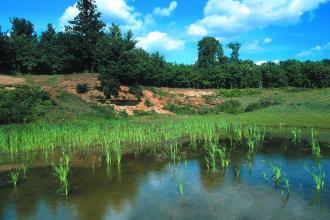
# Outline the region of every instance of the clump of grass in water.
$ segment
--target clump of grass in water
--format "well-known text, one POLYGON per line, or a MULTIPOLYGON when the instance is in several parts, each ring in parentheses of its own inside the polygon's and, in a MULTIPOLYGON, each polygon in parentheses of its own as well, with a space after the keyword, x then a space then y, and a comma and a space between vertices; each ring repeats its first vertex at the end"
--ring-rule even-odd
POLYGON ((317 142, 317 138, 318 132, 313 128, 312 127, 311 134, 311 147, 312 153, 314 157, 321 157, 321 150, 318 140, 317 142))
POLYGON ((321 165, 320 165, 316 168, 317 167, 313 167, 311 168, 307 166, 309 165, 305 165, 304 167, 308 173, 312 176, 315 186, 315 190, 316 188, 317 192, 321 192, 324 188, 325 180, 325 174, 322 169, 321 165))
POLYGON ((111 166, 112 162, 112 149, 109 147, 107 147, 105 153, 106 158, 106 162, 108 166, 111 166))
POLYGON ((238 162, 234 164, 234 169, 236 178, 239 179, 241 175, 241 166, 240 162, 238 162))
POLYGON ((11 181, 14 186, 15 187, 16 187, 19 179, 20 174, 20 170, 19 169, 15 169, 15 170, 10 171, 9 176, 11 181))
POLYGON ((293 136, 291 142, 295 144, 295 145, 301 142, 302 132, 302 130, 297 128, 294 128, 291 132, 293 136))
POLYGON ((227 151, 226 153, 226 149, 227 148, 224 147, 220 148, 218 152, 219 152, 220 162, 221 167, 222 169, 226 169, 229 165, 230 160, 227 151))
POLYGON ((283 175, 281 167, 276 162, 272 163, 270 161, 269 165, 271 173, 271 174, 269 177, 264 171, 263 175, 266 182, 267 181, 270 179, 275 183, 276 188, 278 188, 281 182, 283 175))
POLYGON ((207 169, 212 171, 216 171, 217 169, 216 162, 216 158, 219 151, 216 144, 215 143, 212 143, 205 145, 206 155, 205 159, 206 161, 207 169))
POLYGON ((66 196, 68 196, 69 180, 70 164, 69 166, 70 160, 69 156, 64 154, 63 157, 60 158, 60 164, 58 165, 54 165, 53 167, 54 171, 54 175, 58 178, 61 185, 61 191, 63 191, 64 192, 66 196))
POLYGON ((178 183, 180 195, 183 196, 184 194, 184 179, 183 175, 180 175, 178 178, 178 183))

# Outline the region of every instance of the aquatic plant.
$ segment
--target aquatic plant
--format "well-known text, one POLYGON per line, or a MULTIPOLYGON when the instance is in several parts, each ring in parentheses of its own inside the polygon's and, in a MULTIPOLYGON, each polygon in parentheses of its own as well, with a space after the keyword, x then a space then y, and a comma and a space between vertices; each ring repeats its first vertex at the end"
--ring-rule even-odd
POLYGON ((323 190, 325 182, 325 174, 322 169, 321 165, 319 163, 318 167, 313 167, 311 168, 306 165, 304 167, 308 173, 312 176, 314 182, 315 188, 318 191, 316 192, 321 192, 323 190))
POLYGON ((314 157, 321 157, 321 148, 317 139, 318 132, 313 128, 311 130, 311 136, 310 141, 312 153, 314 157))
POLYGON ((234 164, 234 170, 236 178, 239 179, 241 175, 241 166, 240 162, 238 162, 234 164))
POLYGON ((112 149, 109 147, 107 147, 105 151, 106 161, 106 162, 109 167, 112 163, 112 149))
POLYGON ((270 179, 273 181, 276 187, 277 188, 278 188, 281 182, 283 177, 284 177, 282 171, 281 166, 276 163, 276 162, 273 163, 271 162, 268 163, 270 171, 270 175, 264 172, 263 174, 265 181, 268 181, 270 179))
POLYGON ((228 153, 227 154, 226 149, 225 147, 221 147, 218 151, 219 156, 220 160, 220 165, 222 169, 226 169, 228 166, 230 161, 228 153))
POLYGON ((291 142, 295 144, 297 144, 301 142, 302 132, 302 130, 297 128, 294 128, 291 132, 293 136, 291 142))
POLYGON ((20 174, 20 170, 18 169, 13 169, 15 170, 11 170, 9 174, 10 179, 13 185, 16 187, 17 185, 20 174))
POLYGON ((183 196, 184 192, 184 179, 183 175, 179 175, 178 180, 179 191, 181 196, 183 196))
POLYGON ((64 192, 66 196, 68 196, 69 180, 70 164, 69 166, 70 160, 68 156, 69 155, 64 155, 63 159, 61 156, 60 160, 60 164, 58 165, 53 165, 54 175, 58 178, 61 185, 61 191, 63 191, 64 192))
POLYGON ((217 145, 213 143, 212 143, 205 145, 206 155, 205 159, 206 161, 207 169, 209 170, 216 171, 217 169, 216 163, 216 159, 218 151, 217 145))

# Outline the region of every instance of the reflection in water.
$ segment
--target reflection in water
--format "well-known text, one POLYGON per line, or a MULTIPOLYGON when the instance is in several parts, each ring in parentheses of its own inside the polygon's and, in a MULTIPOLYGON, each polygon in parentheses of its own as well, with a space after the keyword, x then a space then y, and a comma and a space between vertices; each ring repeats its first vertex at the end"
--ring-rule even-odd
POLYGON ((242 151, 231 152, 231 164, 226 171, 208 172, 203 159, 193 159, 177 164, 146 159, 124 159, 120 171, 117 166, 111 167, 104 166, 98 167, 72 168, 70 185, 72 186, 71 193, 67 198, 56 194, 58 183, 52 172, 51 168, 34 168, 28 173, 27 180, 19 185, 16 189, 9 187, 0 189, 0 218, 7 219, 199 219, 256 218, 260 219, 269 218, 279 219, 284 218, 327 218, 330 214, 330 187, 326 186, 322 194, 317 194, 313 188, 313 181, 303 167, 305 163, 310 164, 320 163, 326 173, 326 184, 330 184, 330 162, 329 157, 323 157, 318 162, 314 161, 304 149, 293 149, 291 145, 286 149, 277 143, 268 140, 260 152, 242 151), (269 168, 264 161, 272 162, 279 161, 286 176, 290 181, 290 193, 282 195, 280 190, 276 189, 272 184, 265 184, 261 173, 269 168), (179 176, 183 176, 184 195, 180 196, 178 181, 179 176))

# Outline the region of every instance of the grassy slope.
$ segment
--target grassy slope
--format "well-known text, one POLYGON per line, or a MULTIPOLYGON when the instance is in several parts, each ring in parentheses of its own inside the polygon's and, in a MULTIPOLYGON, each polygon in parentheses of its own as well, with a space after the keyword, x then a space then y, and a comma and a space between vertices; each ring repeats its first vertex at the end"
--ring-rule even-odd
MULTIPOLYGON (((234 115, 225 113, 215 116, 211 116, 209 117, 221 118, 233 122, 248 124, 258 124, 271 126, 275 125, 284 124, 288 126, 297 126, 330 128, 330 89, 322 89, 295 91, 289 91, 285 89, 272 89, 268 90, 262 90, 262 94, 231 98, 225 98, 225 100, 235 99, 241 102, 244 108, 251 103, 258 101, 260 98, 270 96, 278 96, 282 100, 281 105, 273 106, 256 111, 234 115)), ((149 118, 149 120, 157 120, 161 121, 166 120, 180 120, 186 118, 187 116, 159 116, 157 117, 149 118)), ((145 121, 146 117, 142 119, 133 119, 137 121, 145 121)), ((202 117, 200 116, 188 116, 190 117, 202 117)))
MULTIPOLYGON (((278 125, 282 123, 289 126, 308 126, 330 128, 330 88, 327 89, 310 89, 306 90, 302 89, 262 89, 262 94, 239 97, 229 98, 223 98, 226 100, 234 99, 240 101, 245 108, 248 104, 258 101, 261 97, 275 96, 280 97, 282 101, 280 105, 267 108, 252 112, 234 115, 225 113, 214 116, 207 116, 209 117, 222 118, 229 121, 247 124, 278 125)), ((77 97, 70 95, 65 95, 57 100, 57 106, 51 109, 40 121, 78 120, 82 118, 108 118, 113 117, 113 112, 107 108, 97 107, 83 102, 77 97)), ((61 75, 44 75, 40 76, 34 75, 24 75, 27 84, 38 86, 55 86, 60 76, 61 75)), ((155 115, 157 116, 139 117, 134 117, 130 119, 135 122, 156 121, 184 120, 187 116, 173 116, 155 115)), ((188 116, 191 117, 206 117, 204 116, 188 116)))

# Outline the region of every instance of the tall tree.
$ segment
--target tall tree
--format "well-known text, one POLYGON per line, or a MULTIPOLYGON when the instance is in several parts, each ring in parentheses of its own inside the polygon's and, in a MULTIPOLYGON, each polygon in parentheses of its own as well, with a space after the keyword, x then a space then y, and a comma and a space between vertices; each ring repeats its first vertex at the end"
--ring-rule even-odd
POLYGON ((241 44, 237 42, 234 42, 230 43, 226 46, 232 50, 231 57, 231 61, 239 61, 239 52, 241 45, 241 44))
POLYGON ((213 37, 204 37, 203 39, 198 42, 198 60, 197 62, 199 67, 208 67, 212 66, 217 63, 224 57, 224 53, 222 45, 220 44, 218 40, 213 37))
POLYGON ((1 25, 0 27, 0 71, 6 72, 10 71, 11 67, 10 60, 11 56, 10 52, 10 48, 9 39, 6 33, 3 33, 1 30, 1 25))
POLYGON ((97 7, 94 0, 80 0, 76 6, 80 13, 73 19, 75 20, 69 21, 69 26, 66 26, 66 31, 71 33, 75 37, 76 51, 75 55, 78 60, 79 66, 77 67, 83 70, 91 71, 95 69, 95 49, 98 39, 102 36, 105 25, 100 19, 101 13, 97 11, 97 7))
POLYGON ((34 25, 29 21, 23 18, 11 18, 12 27, 10 32, 12 43, 11 49, 14 56, 13 67, 14 65, 14 70, 19 72, 26 73, 31 73, 35 70, 38 65, 39 59, 39 54, 37 49, 38 43, 37 36, 34 30, 34 25))

